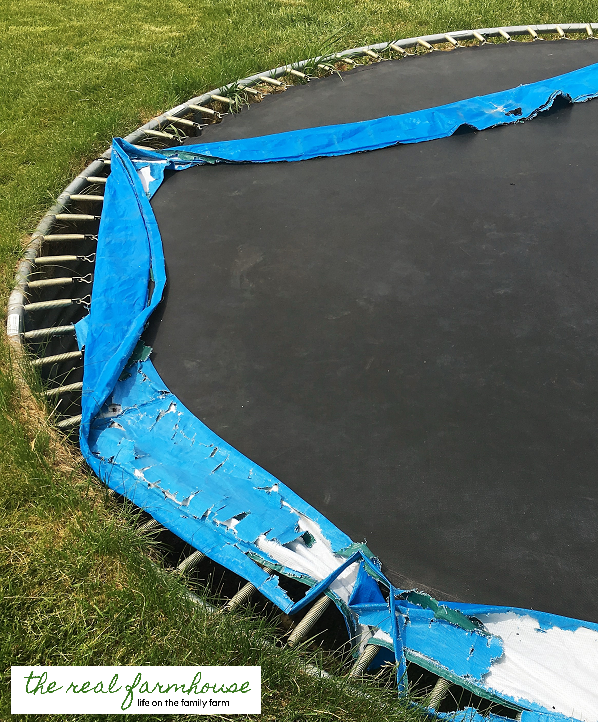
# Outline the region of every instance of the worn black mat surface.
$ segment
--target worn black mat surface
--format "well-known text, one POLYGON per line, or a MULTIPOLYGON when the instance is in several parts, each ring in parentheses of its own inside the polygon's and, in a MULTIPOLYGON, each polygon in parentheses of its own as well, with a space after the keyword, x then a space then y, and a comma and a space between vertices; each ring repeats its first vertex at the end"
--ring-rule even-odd
MULTIPOLYGON (((168 293, 147 334, 155 365, 170 389, 214 431, 291 487, 358 542, 365 538, 397 585, 418 585, 446 598, 529 607, 598 621, 598 512, 596 424, 598 420, 598 240, 596 231, 598 100, 572 107, 563 105, 533 121, 453 138, 350 156, 286 164, 206 166, 169 177, 152 201, 167 254, 168 293)), ((362 68, 282 93, 204 132, 203 140, 219 140, 374 117, 428 107, 553 76, 598 61, 598 42, 562 42, 465 49, 362 68)))

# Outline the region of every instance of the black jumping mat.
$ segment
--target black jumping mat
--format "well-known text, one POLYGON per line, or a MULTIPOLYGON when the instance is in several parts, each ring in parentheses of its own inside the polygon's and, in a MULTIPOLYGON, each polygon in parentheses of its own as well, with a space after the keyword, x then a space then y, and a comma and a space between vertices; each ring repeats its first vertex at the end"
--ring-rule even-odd
MULTIPOLYGON (((424 588, 445 599, 528 607, 598 622, 598 513, 596 428, 598 419, 598 246, 596 233, 598 100, 572 106, 563 102, 531 121, 480 132, 460 132, 451 138, 347 156, 291 163, 202 166, 168 177, 152 201, 164 245, 168 278, 167 293, 146 334, 157 370, 171 391, 212 430, 296 491, 356 541, 366 540, 395 585, 424 588)), ((491 45, 379 63, 289 89, 205 129, 200 142, 246 137, 407 112, 533 82, 598 62, 598 43, 590 40, 491 45)))

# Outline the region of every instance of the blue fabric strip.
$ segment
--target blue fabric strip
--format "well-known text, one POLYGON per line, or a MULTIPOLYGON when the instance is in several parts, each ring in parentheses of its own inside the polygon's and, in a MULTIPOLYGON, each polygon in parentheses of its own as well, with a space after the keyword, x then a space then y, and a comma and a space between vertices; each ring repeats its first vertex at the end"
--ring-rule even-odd
POLYGON ((312 128, 253 138, 191 145, 158 153, 134 152, 139 158, 160 157, 179 164, 216 161, 237 162, 271 162, 304 160, 318 157, 335 156, 379 149, 397 144, 411 144, 448 137, 464 125, 479 130, 530 119, 551 107, 557 97, 561 96, 573 103, 584 102, 598 96, 598 63, 566 74, 516 88, 405 114, 352 123, 312 128))
POLYGON ((111 173, 106 184, 103 211, 99 231, 91 306, 86 329, 82 399, 82 419, 80 427, 80 444, 83 455, 95 472, 99 473, 98 464, 88 445, 91 420, 96 416, 116 385, 118 378, 131 355, 151 314, 161 300, 166 281, 165 265, 160 233, 150 204, 135 168, 118 143, 113 143, 111 173), (153 277, 154 286, 150 297, 150 277, 153 277))

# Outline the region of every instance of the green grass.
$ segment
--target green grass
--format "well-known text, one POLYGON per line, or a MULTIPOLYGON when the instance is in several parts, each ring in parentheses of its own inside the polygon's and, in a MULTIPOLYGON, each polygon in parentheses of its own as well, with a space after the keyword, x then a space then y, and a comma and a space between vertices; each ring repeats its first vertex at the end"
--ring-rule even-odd
MULTIPOLYGON (((0 283, 2 316, 16 261, 28 234, 64 186, 117 135, 123 136, 153 116, 194 95, 255 72, 311 56, 334 34, 341 38, 337 49, 420 34, 485 26, 550 22, 584 22, 597 20, 594 2, 535 0, 264 0, 54 0, 4 0, 0 7, 0 283)), ((7 674, 10 664, 261 664, 264 670, 264 720, 352 720, 405 719, 414 714, 396 703, 391 693, 372 690, 368 697, 351 695, 338 683, 317 682, 300 671, 296 653, 257 645, 256 639, 272 636, 271 626, 250 616, 207 617, 191 607, 176 579, 158 572, 150 557, 159 561, 159 551, 133 531, 128 517, 88 477, 71 452, 59 449, 44 426, 32 423, 37 413, 24 399, 12 375, 7 349, 2 345, 0 363, 0 668, 2 675, 0 718, 8 718, 7 674)))

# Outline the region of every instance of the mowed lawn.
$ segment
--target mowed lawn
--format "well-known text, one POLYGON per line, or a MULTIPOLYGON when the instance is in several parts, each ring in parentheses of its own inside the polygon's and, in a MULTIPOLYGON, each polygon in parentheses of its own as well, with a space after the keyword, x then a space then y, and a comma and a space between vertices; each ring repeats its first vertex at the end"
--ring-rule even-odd
MULTIPOLYGON (((124 136, 153 116, 193 96, 250 74, 321 53, 332 36, 340 38, 336 49, 436 32, 501 25, 553 22, 589 22, 598 20, 595 3, 585 0, 562 2, 541 0, 203 0, 4 0, 0 5, 0 310, 2 324, 15 266, 28 234, 65 185, 110 143, 112 136, 124 136)), ((177 579, 159 571, 160 550, 133 531, 129 513, 116 506, 87 474, 74 449, 64 447, 46 428, 33 402, 23 395, 6 343, 0 342, 0 719, 9 719, 9 669, 11 664, 261 664, 263 668, 263 720, 419 720, 418 713, 397 702, 392 692, 371 688, 364 694, 350 694, 341 683, 316 680, 300 671, 297 652, 265 646, 261 641, 274 635, 267 622, 244 615, 208 617, 189 604, 177 579)))

